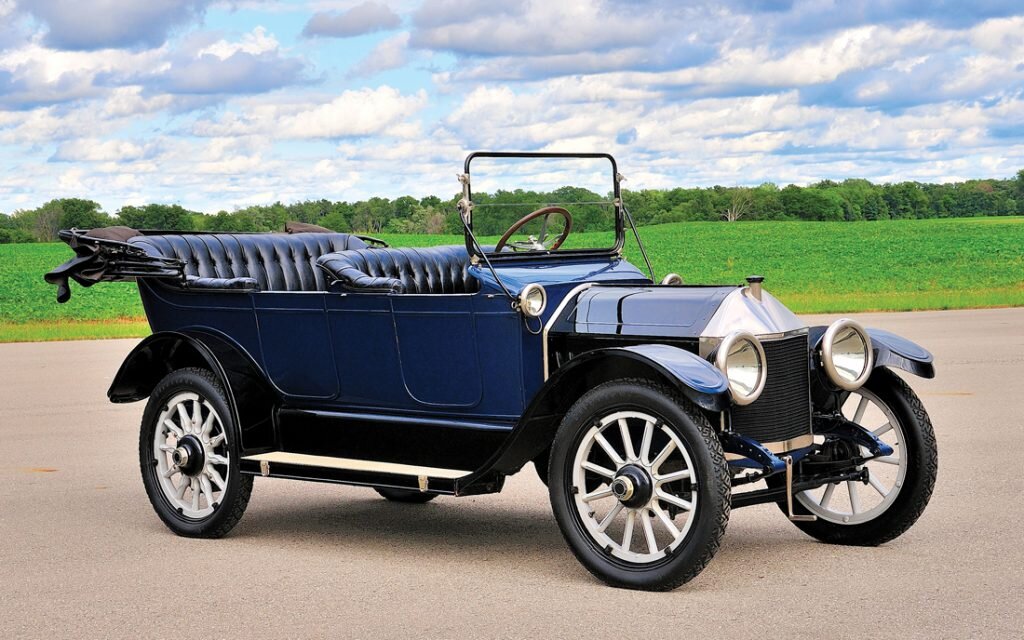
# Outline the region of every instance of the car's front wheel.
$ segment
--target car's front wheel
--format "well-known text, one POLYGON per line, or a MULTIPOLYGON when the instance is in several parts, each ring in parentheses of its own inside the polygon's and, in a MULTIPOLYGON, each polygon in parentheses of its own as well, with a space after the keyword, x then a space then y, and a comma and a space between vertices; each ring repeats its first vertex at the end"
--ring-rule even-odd
POLYGON ((140 463, 144 485, 153 508, 164 523, 179 536, 214 538, 223 536, 235 526, 244 513, 251 494, 253 479, 239 473, 239 442, 223 388, 218 380, 209 370, 188 367, 168 374, 153 390, 143 416, 140 435, 140 463))
POLYGON ((844 416, 872 432, 894 449, 892 454, 867 461, 868 483, 850 482, 831 484, 795 495, 794 512, 803 515, 815 515, 817 520, 793 522, 805 533, 825 542, 848 545, 875 546, 897 538, 915 523, 929 502, 936 481, 938 461, 935 435, 928 415, 918 397, 902 379, 893 372, 883 369, 875 372, 863 388, 850 393, 842 408, 844 416))
POLYGON ((670 590, 696 577, 716 553, 728 521, 731 499, 730 479, 720 442, 703 414, 685 398, 669 388, 644 380, 625 379, 602 384, 582 396, 565 415, 553 443, 549 465, 549 493, 556 519, 572 551, 589 571, 612 586, 650 590, 670 590))

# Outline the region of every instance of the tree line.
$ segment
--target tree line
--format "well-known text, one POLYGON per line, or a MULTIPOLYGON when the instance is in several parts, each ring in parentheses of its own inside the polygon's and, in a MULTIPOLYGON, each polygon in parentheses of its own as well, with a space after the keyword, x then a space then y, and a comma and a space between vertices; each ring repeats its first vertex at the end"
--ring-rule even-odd
MULTIPOLYGON (((875 184, 863 179, 825 180, 805 187, 767 183, 754 187, 726 187, 623 190, 623 199, 637 224, 645 225, 687 221, 789 220, 840 221, 1024 215, 1024 168, 1012 179, 987 179, 941 184, 910 182, 875 184)), ((375 197, 359 201, 308 200, 290 204, 276 203, 208 213, 190 210, 175 204, 126 205, 110 215, 96 201, 80 198, 54 199, 36 208, 0 215, 0 243, 55 241, 60 229, 122 225, 137 229, 172 229, 190 231, 281 231, 287 221, 307 222, 335 230, 365 233, 426 234, 461 233, 461 225, 455 207, 459 195, 443 200, 436 196, 387 198, 375 197)), ((576 231, 596 231, 612 229, 615 217, 608 196, 573 187, 564 187, 548 192, 520 190, 473 194, 477 207, 473 225, 480 235, 499 235, 513 222, 534 209, 550 204, 571 204, 576 231)))

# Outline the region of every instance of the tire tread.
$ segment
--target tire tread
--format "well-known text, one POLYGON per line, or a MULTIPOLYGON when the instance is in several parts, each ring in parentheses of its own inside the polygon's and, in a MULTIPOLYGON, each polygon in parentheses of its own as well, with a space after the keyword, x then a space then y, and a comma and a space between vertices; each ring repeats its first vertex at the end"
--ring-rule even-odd
MULTIPOLYGON (((221 504, 215 513, 212 526, 184 529, 175 526, 154 506, 162 520, 177 534, 186 537, 215 539, 223 537, 233 529, 244 515, 252 493, 253 477, 235 472, 235 480, 238 484, 238 490, 230 504, 221 504)), ((227 397, 222 384, 214 373, 206 368, 189 367, 172 371, 155 387, 151 395, 151 400, 162 397, 167 387, 181 383, 174 377, 188 375, 199 377, 209 384, 219 393, 226 404, 227 397)), ((150 411, 145 411, 140 428, 139 449, 143 478, 147 472, 145 467, 151 454, 152 434, 146 423, 150 411)), ((222 416, 222 421, 233 419, 229 416, 222 416)), ((232 437, 237 437, 237 424, 236 431, 232 433, 232 437)), ((222 498, 229 492, 224 491, 222 498)))
MULTIPOLYGON (((714 483, 718 494, 714 497, 719 503, 718 516, 711 526, 711 532, 697 556, 689 563, 684 571, 673 573, 656 583, 644 585, 642 589, 652 591, 671 591, 692 580, 704 570, 719 550, 728 524, 731 508, 731 481, 725 456, 719 438, 705 416, 690 400, 674 389, 646 378, 621 378, 606 382, 592 389, 577 402, 613 387, 628 385, 642 387, 662 395, 676 404, 695 425, 710 455, 712 472, 717 476, 714 483)), ((619 581, 597 571, 574 545, 570 544, 570 548, 578 561, 596 577, 614 586, 633 589, 640 588, 635 584, 619 581)), ((551 478, 553 470, 549 467, 548 473, 551 478)), ((553 455, 549 464, 555 464, 553 455)))

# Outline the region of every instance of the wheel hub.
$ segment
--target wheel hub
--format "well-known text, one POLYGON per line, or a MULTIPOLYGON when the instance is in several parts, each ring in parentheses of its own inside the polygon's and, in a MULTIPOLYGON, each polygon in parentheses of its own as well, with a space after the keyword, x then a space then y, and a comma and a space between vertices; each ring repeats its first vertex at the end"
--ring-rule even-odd
POLYGON ((201 442, 194 435, 187 435, 178 441, 178 445, 171 453, 171 459, 173 464, 183 473, 189 476, 196 476, 205 468, 205 451, 201 442))
POLYGON ((620 469, 611 483, 610 487, 613 494, 626 508, 638 508, 648 503, 652 499, 654 488, 654 483, 649 473, 639 465, 629 464, 620 469))

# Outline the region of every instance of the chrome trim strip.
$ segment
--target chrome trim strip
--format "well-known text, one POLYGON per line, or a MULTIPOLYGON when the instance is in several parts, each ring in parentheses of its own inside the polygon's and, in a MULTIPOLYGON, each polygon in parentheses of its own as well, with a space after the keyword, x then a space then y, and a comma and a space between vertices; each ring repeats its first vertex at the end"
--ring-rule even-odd
POLYGON ((579 293, 590 288, 596 284, 592 282, 582 284, 569 291, 563 298, 552 314, 542 330, 542 342, 543 376, 544 382, 550 377, 549 357, 549 344, 548 335, 551 328, 564 309, 570 301, 575 299, 579 293))

